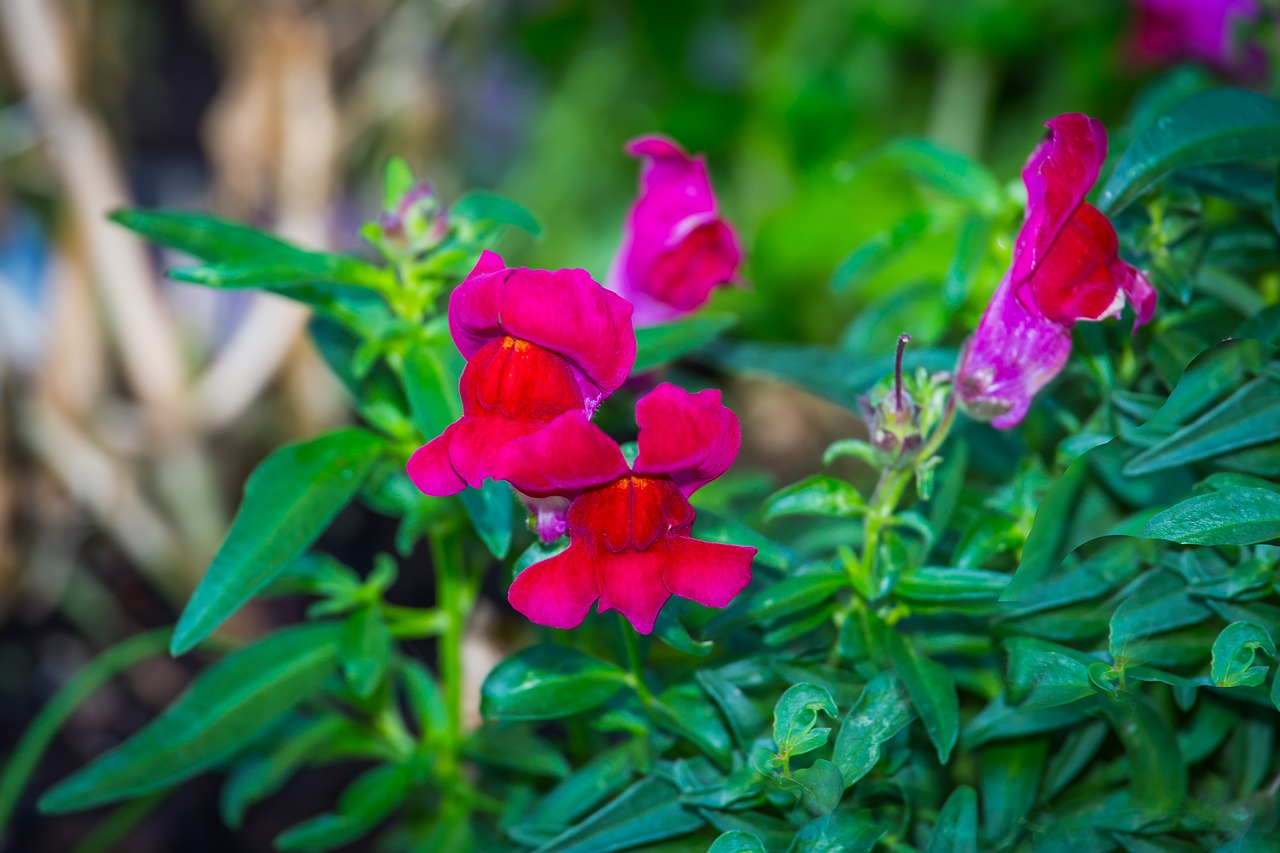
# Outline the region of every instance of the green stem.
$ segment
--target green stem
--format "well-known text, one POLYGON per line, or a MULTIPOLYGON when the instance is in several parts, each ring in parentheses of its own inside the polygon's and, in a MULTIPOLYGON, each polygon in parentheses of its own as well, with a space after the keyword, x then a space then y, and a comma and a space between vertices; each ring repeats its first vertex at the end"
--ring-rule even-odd
POLYGON ((638 636, 627 621, 620 614, 619 624, 625 647, 632 685, 642 703, 647 706, 653 705, 654 698, 646 683, 644 678, 642 658, 640 653, 638 636))
POLYGON ((437 607, 446 617, 439 643, 439 665, 446 708, 446 739, 455 755, 462 744, 462 643, 468 606, 459 537, 455 531, 439 532, 431 538, 431 551, 437 583, 437 607))

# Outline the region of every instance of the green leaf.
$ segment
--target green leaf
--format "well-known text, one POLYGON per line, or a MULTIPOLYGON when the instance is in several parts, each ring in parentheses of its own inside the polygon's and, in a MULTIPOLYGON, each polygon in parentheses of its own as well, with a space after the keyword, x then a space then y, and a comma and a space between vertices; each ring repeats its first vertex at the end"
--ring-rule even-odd
POLYGON ((1124 467, 1125 476, 1137 476, 1180 466, 1280 438, 1280 381, 1264 374, 1249 382, 1216 407, 1161 441, 1133 457, 1124 467))
POLYGON ((850 484, 837 478, 826 475, 815 475, 779 491, 766 500, 765 518, 770 519, 786 515, 812 515, 839 518, 851 518, 866 511, 866 503, 860 492, 850 484))
POLYGON ((518 652, 502 661, 487 677, 482 687, 482 713, 486 718, 505 720, 542 720, 566 717, 598 706, 616 694, 628 680, 627 674, 616 666, 565 646, 542 644, 518 652))
POLYGON ((496 194, 474 190, 461 198, 451 207, 450 215, 453 220, 463 220, 486 226, 515 226, 536 237, 541 235, 541 230, 535 217, 526 209, 515 201, 496 194))
POLYGON ((1169 723, 1150 699, 1140 693, 1119 693, 1116 701, 1103 703, 1104 710, 1126 752, 1131 788, 1135 805, 1150 815, 1174 816, 1182 806, 1187 794, 1187 770, 1175 735, 1169 723))
POLYGON ((582 816, 628 785, 635 770, 634 749, 628 744, 602 753, 561 782, 537 802, 527 813, 522 821, 511 829, 511 834, 519 840, 538 838, 537 844, 563 832, 582 816))
POLYGON ((997 180, 983 164, 959 152, 926 139, 901 139, 890 143, 868 157, 869 162, 884 163, 899 168, 926 184, 989 215, 997 214, 1003 206, 1004 195, 997 180))
POLYGON ((400 667, 404 693, 411 712, 411 718, 416 721, 425 742, 432 743, 434 738, 444 734, 448 729, 448 713, 444 698, 433 677, 420 662, 407 657, 400 657, 400 667))
POLYGON ((1024 637, 1011 639, 1005 643, 1009 652, 1008 697, 1019 709, 1031 711, 1064 705, 1098 693, 1088 676, 1089 664, 1096 662, 1073 650, 1047 641, 1024 637))
POLYGON ((830 728, 817 727, 819 711, 834 719, 838 714, 838 709, 829 691, 820 685, 809 683, 791 685, 776 702, 774 713, 773 735, 779 751, 791 755, 803 754, 825 745, 830 734, 830 728))
POLYGON ((809 767, 797 770, 791 776, 778 778, 779 784, 785 789, 793 790, 799 797, 799 804, 802 810, 814 817, 822 816, 831 812, 837 807, 844 793, 844 787, 840 771, 832 762, 824 759, 818 759, 809 767))
POLYGON ((497 559, 504 559, 509 552, 513 537, 514 509, 514 497, 512 489, 506 482, 486 479, 480 489, 466 489, 459 496, 477 533, 491 554, 497 559))
POLYGON ((695 671, 695 679, 720 709, 727 721, 737 743, 744 751, 748 750, 759 734, 765 723, 764 717, 741 689, 715 670, 703 670, 695 671))
POLYGON ((385 163, 383 174, 383 206, 385 211, 392 212, 396 210, 401 200, 414 186, 415 180, 412 170, 408 163, 402 156, 391 156, 385 163))
POLYGON ((930 833, 927 853, 978 853, 977 835, 977 798, 975 790, 968 786, 960 786, 953 791, 939 813, 930 833))
POLYGON ((690 833, 701 827, 705 821, 696 812, 682 807, 679 791, 673 784, 651 776, 636 783, 591 817, 539 848, 535 853, 607 853, 690 833))
POLYGON ((856 810, 843 809, 818 818, 803 826, 795 836, 793 843, 787 849, 787 853, 871 853, 886 833, 886 828, 873 822, 869 809, 856 810))
POLYGON ((741 522, 727 516, 702 508, 698 508, 693 530, 695 538, 715 543, 743 545, 757 548, 756 563, 787 571, 799 562, 798 556, 791 548, 766 537, 741 522))
POLYGON ((737 317, 729 314, 705 314, 677 320, 669 323, 637 328, 635 332, 637 353, 632 373, 641 373, 673 362, 686 355, 701 350, 737 323, 737 317))
POLYGON ((380 609, 370 606, 361 608, 348 617, 344 625, 340 651, 340 660, 344 676, 353 693, 360 698, 369 698, 381 682, 387 670, 393 649, 391 633, 380 609))
POLYGON ((957 741, 960 727, 959 701, 954 678, 946 666, 917 654, 898 633, 890 630, 887 634, 889 657, 895 672, 904 684, 934 746, 940 763, 946 764, 957 741))
POLYGON ((676 614, 678 609, 669 603, 659 613, 653 635, 670 647, 689 655, 704 657, 710 654, 714 646, 714 642, 710 640, 695 640, 676 614))
POLYGON ((489 726, 473 732, 463 745, 462 754, 475 762, 493 767, 508 769, 527 776, 543 776, 559 779, 567 777, 571 771, 571 765, 556 746, 535 734, 526 727, 499 727, 489 726))
POLYGON ((267 585, 289 564, 308 548, 352 498, 376 462, 386 453, 385 441, 371 432, 346 428, 309 441, 282 447, 260 464, 246 483, 244 500, 219 551, 181 615, 171 643, 172 654, 184 654, 212 633, 221 623, 267 585))
POLYGON ((108 218, 154 242, 178 250, 202 260, 216 262, 242 261, 302 251, 297 247, 249 226, 190 211, 120 209, 111 213, 108 218))
POLYGON ((277 792, 302 767, 326 755, 326 750, 350 724, 342 717, 331 716, 315 719, 305 719, 295 726, 290 718, 284 737, 274 745, 268 755, 256 755, 238 762, 231 771, 222 787, 219 804, 220 813, 226 825, 237 829, 241 826, 245 812, 254 804, 277 792))
POLYGON ((897 596, 914 602, 943 604, 976 601, 995 601, 1010 582, 1010 574, 980 569, 953 567, 920 567, 907 570, 900 578, 894 592, 897 596))
POLYGON ((462 369, 460 356, 452 346, 433 347, 420 345, 412 347, 404 354, 401 377, 415 422, 424 437, 429 440, 441 435, 444 430, 463 415, 459 395, 459 379, 462 369))
POLYGON ((384 290, 394 282, 391 272, 355 258, 326 253, 295 250, 289 253, 262 259, 237 260, 168 270, 167 276, 177 281, 218 288, 270 288, 289 296, 289 286, 295 284, 323 283, 384 290))
POLYGON ((942 285, 943 301, 948 307, 957 308, 966 303, 978 278, 987 255, 993 229, 993 222, 984 215, 972 213, 963 220, 957 239, 956 250, 942 285))
POLYGON ((1267 542, 1280 536, 1280 493, 1265 489, 1251 488, 1233 488, 1189 498, 1153 516, 1143 530, 1143 536, 1186 544, 1211 545, 1244 545, 1267 542))
POLYGON ((707 853, 766 853, 765 848, 757 836, 752 833, 742 830, 733 830, 722 834, 716 839, 708 849, 707 853))
POLYGON ((871 771, 879 761, 881 746, 917 718, 905 686, 893 672, 884 672, 872 679, 865 687, 858 701, 842 721, 833 751, 833 759, 840 771, 846 787, 853 785, 871 771))
POLYGON ((348 845, 368 834, 407 798, 412 788, 412 775, 406 767, 395 765, 381 765, 363 773, 341 793, 336 811, 324 813, 294 826, 284 832, 275 839, 276 849, 283 851, 322 851, 348 845))
POLYGON ((839 294, 855 289, 890 262, 911 248, 938 224, 939 216, 922 211, 911 212, 885 231, 875 235, 859 246, 839 264, 832 278, 832 289, 839 294))
POLYGON ((268 726, 315 693, 335 668, 340 628, 334 624, 314 624, 287 629, 232 654, 205 670, 169 708, 135 735, 55 786, 40 799, 39 808, 46 813, 60 813, 85 809, 154 792, 197 775, 224 762, 268 726))
POLYGON ((981 801, 986 834, 995 847, 1006 847, 1009 840, 1017 837, 1027 816, 1035 802, 1048 751, 1047 740, 1038 738, 1033 740, 1020 742, 1005 742, 985 747, 981 756, 980 779, 981 801))
POLYGON ((1220 687, 1257 686, 1264 682, 1268 669, 1267 665, 1254 665, 1255 655, 1259 651, 1272 658, 1276 657, 1276 646, 1268 631, 1262 626, 1254 622, 1239 621, 1226 625, 1213 644, 1211 674, 1214 684, 1220 687))
POLYGON ((1157 181, 1176 169, 1199 164, 1250 161, 1280 155, 1280 102, 1256 93, 1237 89, 1222 88, 1197 93, 1181 102, 1135 139, 1123 155, 1099 196, 1099 208, 1109 216, 1115 216, 1157 181))

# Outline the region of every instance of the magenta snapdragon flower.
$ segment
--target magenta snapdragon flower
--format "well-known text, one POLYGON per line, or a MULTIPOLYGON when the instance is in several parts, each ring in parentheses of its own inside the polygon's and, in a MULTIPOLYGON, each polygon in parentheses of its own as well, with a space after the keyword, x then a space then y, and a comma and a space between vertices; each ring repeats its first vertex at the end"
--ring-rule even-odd
POLYGON ((578 412, 588 419, 602 399, 625 382, 637 354, 629 303, 596 283, 585 270, 553 270, 507 269, 498 254, 485 251, 474 270, 451 296, 448 314, 451 336, 467 362, 459 384, 463 417, 417 451, 408 461, 407 473, 422 492, 435 496, 453 495, 467 486, 479 487, 486 478, 504 479, 504 472, 496 465, 497 451, 508 442, 531 435, 566 412, 578 412))
POLYGON ((1136 313, 1135 328, 1151 319, 1157 294, 1141 272, 1119 258, 1116 232, 1107 218, 1083 199, 1096 182, 1106 156, 1107 136, 1101 122, 1079 113, 1062 115, 1048 122, 1049 134, 1033 152, 1022 173, 1028 196, 1026 217, 1016 241, 1011 268, 998 287, 978 327, 963 348, 955 377, 956 396, 972 415, 1005 430, 1021 423, 1035 394, 1062 370, 1070 353, 1072 326, 1080 320, 1097 321, 1119 315, 1127 301, 1136 313))
POLYGON ((690 157, 680 146, 665 137, 653 135, 639 138, 628 144, 627 152, 642 159, 640 193, 627 218, 623 241, 607 275, 606 285, 635 305, 635 324, 641 326, 672 320, 695 310, 706 302, 714 288, 732 282, 743 257, 737 236, 731 226, 721 218, 703 157, 690 157))
POLYGON ((687 498, 726 471, 736 457, 740 443, 740 426, 733 412, 722 405, 719 391, 708 390, 693 394, 665 382, 636 403, 639 454, 630 466, 618 446, 578 411, 565 413, 541 431, 502 447, 499 463, 518 489, 540 496, 558 495, 572 500, 566 517, 570 543, 566 550, 525 570, 511 585, 508 596, 512 606, 535 623, 568 629, 579 625, 598 599, 598 611, 619 610, 639 633, 651 633, 660 610, 672 594, 712 607, 725 607, 750 581, 755 548, 700 541, 690 535, 695 513, 687 498))

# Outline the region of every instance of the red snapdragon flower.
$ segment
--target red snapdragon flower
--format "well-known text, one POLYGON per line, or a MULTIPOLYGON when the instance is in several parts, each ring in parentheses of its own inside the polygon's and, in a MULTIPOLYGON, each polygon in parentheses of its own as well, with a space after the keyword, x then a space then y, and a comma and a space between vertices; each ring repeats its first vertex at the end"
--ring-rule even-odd
POLYGON ((1267 56, 1261 45, 1244 39, 1244 29, 1259 19, 1263 9, 1257 0, 1135 0, 1136 19, 1129 50, 1139 62, 1155 65, 1166 65, 1185 60, 1200 61, 1229 76, 1251 80, 1264 79, 1267 71, 1267 56))
POLYGON ((732 282, 743 255, 733 229, 720 216, 703 157, 691 157, 673 141, 653 134, 629 142, 627 152, 644 160, 640 181, 640 194, 628 215, 623 240, 606 279, 607 287, 628 299, 636 308, 636 325, 650 325, 687 314, 705 303, 714 287, 732 282))
POLYGON ((459 384, 463 416, 412 455, 406 468, 413 482, 426 494, 440 496, 455 494, 467 486, 479 487, 485 478, 505 479, 495 454, 506 443, 532 434, 568 411, 589 418, 601 400, 624 382, 637 354, 629 303, 600 286, 583 270, 547 271, 505 267, 497 253, 485 251, 474 270, 452 294, 448 313, 451 336, 467 362, 459 384))
POLYGON ((1116 232, 1105 216, 1083 199, 1095 183, 1106 155, 1107 135, 1100 122, 1081 114, 1067 114, 1048 121, 1049 135, 1033 152, 1022 174, 1028 196, 1026 217, 1015 244, 1012 267, 998 287, 975 333, 966 342, 956 372, 956 391, 969 413, 1004 430, 1019 424, 1036 393, 1061 371, 1070 353, 1072 327, 1079 320, 1096 321, 1119 315, 1127 300, 1136 313, 1135 327, 1149 320, 1155 308, 1156 292, 1141 272, 1119 258, 1116 232))
POLYGON ((542 430, 502 447, 499 462, 517 488, 539 496, 560 495, 572 498, 566 519, 571 543, 566 550, 525 570, 510 586, 509 602, 534 623, 569 629, 581 623, 598 598, 600 611, 617 610, 641 633, 651 633, 661 608, 672 594, 712 607, 725 607, 750 581, 755 548, 699 541, 690 535, 695 513, 687 497, 728 470, 739 450, 740 430, 735 414, 722 405, 719 391, 709 390, 693 394, 665 382, 636 403, 639 454, 629 467, 619 447, 579 411, 566 412, 542 430))

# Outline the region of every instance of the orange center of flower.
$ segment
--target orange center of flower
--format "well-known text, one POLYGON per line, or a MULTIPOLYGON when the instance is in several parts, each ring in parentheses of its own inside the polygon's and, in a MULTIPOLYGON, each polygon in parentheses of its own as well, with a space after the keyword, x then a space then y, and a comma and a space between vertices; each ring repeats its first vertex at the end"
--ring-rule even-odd
POLYGON ((645 550, 660 538, 672 532, 687 535, 694 519, 694 510, 672 480, 665 477, 646 477, 633 474, 587 492, 574 501, 568 512, 568 526, 573 534, 596 541, 615 553, 628 549, 645 550))
POLYGON ((527 341, 507 336, 487 343, 469 361, 462 374, 460 389, 464 416, 494 416, 536 424, 546 423, 565 412, 583 407, 584 401, 576 379, 567 361, 554 352, 527 341))

